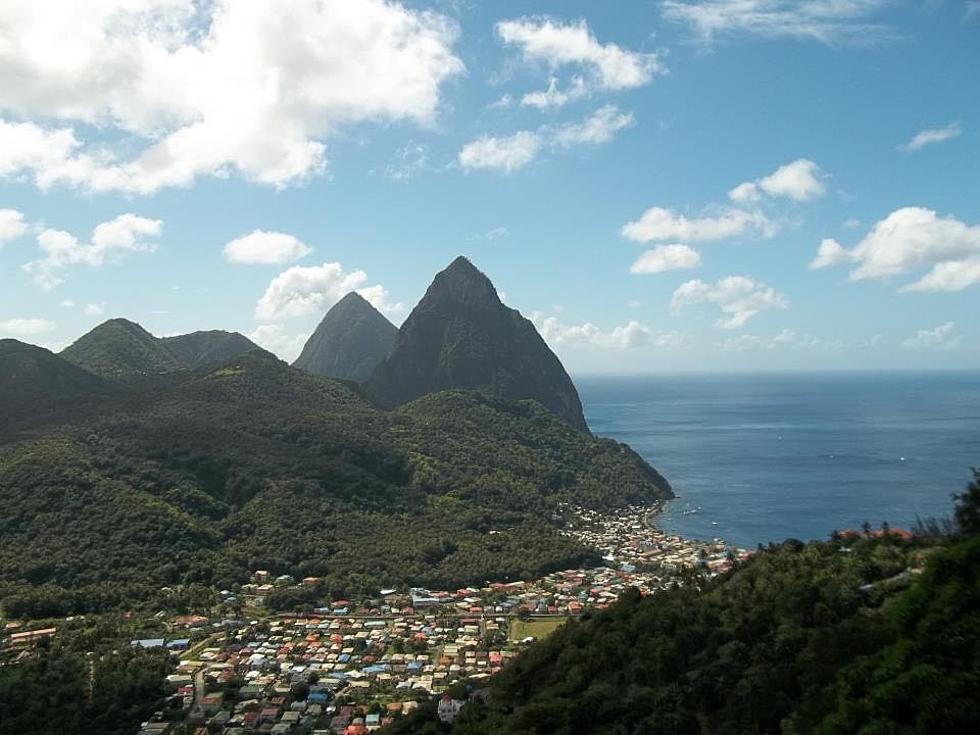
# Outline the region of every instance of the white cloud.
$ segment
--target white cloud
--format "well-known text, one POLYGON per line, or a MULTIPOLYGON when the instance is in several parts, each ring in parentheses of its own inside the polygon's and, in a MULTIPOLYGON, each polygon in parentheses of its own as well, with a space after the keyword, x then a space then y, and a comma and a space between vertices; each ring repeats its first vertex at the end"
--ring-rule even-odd
POLYGON ((417 174, 427 169, 429 164, 429 152, 427 146, 412 141, 401 148, 395 153, 395 160, 386 167, 385 174, 388 178, 397 181, 405 181, 411 179, 417 174))
POLYGON ((919 292, 960 291, 966 288, 980 283, 980 255, 958 260, 941 262, 934 265, 930 271, 917 281, 902 288, 903 292, 919 292))
POLYGON ((357 293, 370 303, 376 309, 384 314, 394 323, 398 324, 407 316, 408 310, 408 306, 403 302, 392 301, 389 293, 382 285, 375 285, 368 287, 357 289, 357 293))
POLYGON ((521 105, 534 107, 541 109, 564 106, 568 102, 584 97, 588 92, 584 81, 581 77, 573 78, 571 86, 566 90, 559 89, 557 78, 551 77, 547 90, 525 93, 521 100, 521 105))
POLYGON ((624 350, 648 347, 675 348, 683 346, 687 340, 677 332, 657 333, 634 319, 622 326, 617 326, 610 330, 604 330, 589 322, 577 325, 564 324, 555 317, 533 314, 532 320, 544 339, 554 348, 624 350))
POLYGON ((498 226, 484 232, 468 236, 466 241, 484 240, 490 242, 510 236, 510 230, 506 227, 498 226))
POLYGON ((940 218, 935 211, 920 207, 904 207, 893 212, 875 224, 868 234, 853 248, 847 249, 831 238, 821 241, 817 256, 810 264, 811 269, 849 262, 857 264, 848 277, 853 281, 898 276, 917 269, 926 268, 931 269, 917 281, 903 286, 902 291, 957 291, 980 282, 980 225, 970 226, 952 217, 940 218))
POLYGON ((681 269, 689 269, 698 267, 701 262, 700 254, 695 250, 683 244, 668 244, 644 252, 632 265, 629 271, 634 274, 652 274, 681 269))
POLYGON ((497 33, 504 42, 518 46, 526 60, 546 63, 552 70, 568 65, 576 65, 588 74, 592 83, 605 89, 613 90, 637 87, 647 84, 654 75, 666 72, 658 54, 632 52, 612 43, 600 44, 583 19, 569 24, 543 17, 526 17, 518 19, 498 22, 496 26, 497 33))
POLYGON ((614 105, 605 105, 578 123, 567 123, 557 127, 544 125, 533 131, 524 130, 507 137, 483 136, 463 146, 458 156, 458 163, 465 169, 494 169, 510 173, 526 166, 547 146, 557 149, 566 149, 578 145, 596 145, 609 142, 619 130, 633 125, 634 119, 632 113, 623 113, 614 105))
POLYGON ((835 240, 831 238, 825 238, 818 246, 817 256, 810 262, 809 267, 812 269, 818 269, 846 262, 851 259, 849 253, 835 240))
POLYGON ((781 197, 803 202, 822 197, 826 192, 819 166, 811 160, 801 158, 780 167, 770 175, 756 180, 742 183, 732 189, 728 195, 734 202, 743 203, 760 201, 763 194, 773 197, 781 197))
POLYGON ((634 124, 634 119, 632 113, 621 113, 615 105, 605 105, 580 123, 570 123, 560 126, 554 136, 554 141, 558 146, 568 147, 579 144, 599 144, 611 141, 615 133, 634 124))
POLYGON ((24 220, 24 215, 19 211, 12 209, 0 209, 0 246, 7 242, 13 241, 26 233, 28 228, 24 220))
POLYGON ((958 122, 953 122, 946 126, 941 128, 928 129, 918 132, 907 142, 899 147, 902 151, 911 152, 919 150, 925 146, 943 142, 956 138, 962 133, 962 128, 958 122))
POLYGON ((847 345, 840 338, 826 339, 807 334, 801 334, 792 329, 787 328, 772 336, 764 336, 748 334, 743 334, 725 339, 716 345, 724 351, 774 351, 784 349, 790 349, 796 351, 838 351, 844 349, 873 346, 870 342, 863 345, 847 345))
POLYGON ((47 332, 53 329, 55 325, 51 322, 45 319, 39 318, 13 318, 6 320, 0 320, 0 335, 17 338, 33 336, 47 332))
POLYGON ((719 37, 743 34, 769 38, 798 38, 811 39, 829 45, 845 43, 867 44, 894 38, 894 31, 882 24, 869 19, 875 12, 889 4, 890 0, 665 0, 662 4, 662 12, 667 19, 688 25, 704 42, 710 42, 719 37))
POLYGON ((104 305, 96 303, 87 303, 83 308, 83 314, 90 316, 100 316, 104 314, 104 305))
POLYGON ((225 259, 230 263, 243 264, 281 264, 297 260, 311 253, 312 249, 294 236, 285 233, 264 231, 257 229, 249 234, 235 239, 226 244, 223 250, 225 259))
POLYGON ((743 276, 730 276, 711 284, 698 279, 686 282, 676 289, 672 297, 671 308, 677 312, 690 304, 708 303, 715 304, 725 315, 715 323, 716 327, 727 329, 740 328, 754 316, 763 310, 788 308, 789 302, 785 296, 765 284, 743 276))
POLYGON ((504 109, 510 107, 514 102, 514 97, 510 93, 506 93, 498 99, 488 105, 489 108, 494 109, 504 109))
POLYGON ((23 267, 44 290, 50 290, 63 282, 62 271, 69 266, 81 264, 97 267, 115 256, 130 252, 150 252, 156 247, 147 240, 159 236, 164 222, 127 213, 96 226, 89 243, 82 243, 73 235, 62 230, 44 229, 37 235, 37 242, 44 256, 40 259, 27 263, 23 267))
POLYGON ((932 329, 921 329, 917 331, 916 335, 903 341, 903 347, 911 349, 952 349, 958 347, 962 340, 960 335, 954 334, 955 326, 954 322, 948 322, 932 329))
POLYGON ((524 167, 536 157, 541 147, 541 140, 538 134, 530 131, 520 131, 509 137, 496 137, 484 136, 464 145, 459 154, 458 161, 463 168, 472 169, 495 169, 510 173, 524 167))
POLYGON ((459 29, 445 16, 382 0, 289 0, 287 5, 250 0, 102 0, 97 3, 66 3, 55 0, 35 0, 29 3, 0 3, 0 109, 25 123, 0 122, 0 176, 31 176, 41 188, 61 183, 97 191, 114 190, 149 193, 164 187, 189 185, 201 175, 226 176, 235 171, 251 180, 279 187, 319 172, 325 167, 325 141, 346 125, 365 121, 410 120, 427 126, 434 120, 443 83, 464 70, 462 62, 452 53, 459 29), (98 142, 78 138, 79 125, 99 128, 98 142), (42 128, 33 120, 53 121, 42 128))
POLYGON ((968 22, 979 16, 980 18, 980 0, 967 0, 965 4, 965 11, 963 19, 963 22, 968 22))
POLYGON ((334 262, 312 267, 294 266, 284 271, 272 279, 263 295, 256 304, 255 317, 262 321, 273 322, 286 318, 303 316, 311 314, 323 314, 346 294, 356 290, 375 305, 386 304, 386 294, 380 286, 364 287, 367 276, 362 270, 345 271, 340 263, 334 262))
POLYGON ((652 207, 645 211, 637 221, 628 223, 622 227, 621 233, 624 238, 640 242, 675 240, 686 242, 721 240, 753 231, 764 236, 770 236, 775 231, 775 227, 762 212, 731 208, 723 208, 715 214, 696 218, 690 218, 666 208, 652 207))
POLYGON ((298 356, 310 335, 302 333, 294 334, 288 333, 282 324, 265 324, 258 326, 246 335, 251 340, 261 347, 276 355, 287 362, 293 362, 298 356))

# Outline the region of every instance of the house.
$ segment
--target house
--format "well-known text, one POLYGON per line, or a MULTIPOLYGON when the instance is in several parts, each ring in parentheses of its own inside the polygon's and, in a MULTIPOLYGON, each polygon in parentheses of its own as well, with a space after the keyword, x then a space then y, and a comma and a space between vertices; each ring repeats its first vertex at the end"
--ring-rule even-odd
POLYGON ((16 633, 10 636, 10 645, 13 647, 18 647, 30 645, 39 641, 48 639, 54 636, 56 632, 56 628, 48 628, 44 629, 16 633))
POLYGON ((453 699, 447 694, 440 699, 438 706, 438 717, 442 722, 451 724, 455 719, 464 703, 463 701, 453 699))

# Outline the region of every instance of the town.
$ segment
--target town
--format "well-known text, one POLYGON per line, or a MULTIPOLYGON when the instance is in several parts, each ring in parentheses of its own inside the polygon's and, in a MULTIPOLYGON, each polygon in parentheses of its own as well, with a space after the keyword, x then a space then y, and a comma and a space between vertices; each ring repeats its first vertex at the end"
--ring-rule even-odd
MULTIPOLYGON (((277 589, 315 585, 316 579, 297 580, 258 569, 240 590, 219 592, 224 601, 241 596, 250 620, 190 615, 168 621, 169 636, 133 640, 132 646, 169 649, 180 661, 167 679, 171 713, 159 713, 143 725, 139 735, 167 735, 174 733, 241 735, 248 733, 361 735, 376 730, 433 697, 438 697, 438 718, 450 723, 468 697, 479 696, 482 682, 505 667, 526 645, 554 630, 566 620, 610 605, 629 587, 647 595, 690 580, 722 573, 749 552, 731 547, 720 539, 704 542, 667 534, 653 524, 659 505, 631 506, 609 516, 575 508, 561 509, 569 520, 564 531, 603 554, 603 566, 559 571, 531 581, 500 582, 454 590, 386 589, 370 600, 326 600, 307 615, 264 613, 265 598, 277 589), (172 712, 181 713, 176 724, 172 712)), ((57 635, 56 628, 11 633, 4 646, 25 649, 39 639, 57 635)))

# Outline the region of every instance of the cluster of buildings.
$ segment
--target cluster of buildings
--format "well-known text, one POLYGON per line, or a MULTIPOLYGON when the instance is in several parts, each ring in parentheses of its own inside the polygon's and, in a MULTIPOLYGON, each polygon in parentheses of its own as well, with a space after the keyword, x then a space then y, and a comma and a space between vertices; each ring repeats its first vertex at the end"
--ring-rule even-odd
MULTIPOLYGON (((507 644, 507 618, 467 617, 448 611, 411 616, 362 617, 357 615, 301 618, 273 618, 227 627, 180 665, 167 681, 173 700, 188 712, 187 721, 204 732, 237 735, 266 732, 281 735, 294 732, 297 728, 338 735, 361 735, 378 729, 392 718, 412 711, 420 700, 445 691, 460 679, 479 680, 499 671, 516 652, 507 644)), ((460 705, 450 698, 440 705, 450 720, 460 705)))
MULTIPOLYGON (((557 621, 612 604, 629 587, 648 595, 682 581, 684 569, 698 569, 710 576, 724 571, 748 552, 730 548, 720 539, 704 542, 669 535, 657 529, 650 520, 658 506, 634 506, 610 515, 566 507, 567 533, 604 554, 605 566, 561 571, 537 579, 450 590, 381 590, 375 598, 356 602, 344 599, 325 601, 308 617, 271 616, 249 622, 222 621, 213 625, 214 634, 167 679, 173 698, 188 712, 188 722, 209 734, 293 733, 296 729, 338 735, 362 735, 415 708, 418 700, 441 694, 437 709, 441 719, 451 722, 462 702, 449 696, 454 684, 465 680, 471 688, 506 665, 526 641, 518 621, 557 621)), ((240 593, 250 605, 261 606, 264 597, 279 586, 316 586, 314 577, 298 581, 259 570, 240 593)), ((137 641, 137 645, 160 644, 179 650, 187 643, 180 638, 170 641, 137 641)), ((189 621, 181 619, 175 627, 186 627, 189 621)))
POLYGON ((576 508, 566 508, 564 512, 571 518, 565 533, 602 552, 607 563, 623 570, 633 571, 641 569, 653 572, 650 582, 676 581, 677 573, 687 569, 698 569, 710 576, 728 571, 735 560, 743 560, 749 556, 749 551, 731 547, 721 538, 704 541, 669 534, 657 528, 653 520, 661 509, 660 504, 629 506, 610 514, 576 508))

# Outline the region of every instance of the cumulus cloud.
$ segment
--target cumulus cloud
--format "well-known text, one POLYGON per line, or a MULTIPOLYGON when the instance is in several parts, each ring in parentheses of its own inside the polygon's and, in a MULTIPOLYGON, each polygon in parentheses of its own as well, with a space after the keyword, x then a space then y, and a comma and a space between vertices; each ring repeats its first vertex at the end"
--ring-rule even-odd
POLYGON ((685 242, 720 240, 751 232, 769 237, 775 230, 774 226, 765 215, 757 211, 751 211, 735 208, 722 208, 715 213, 701 217, 691 218, 668 209, 659 207, 651 207, 643 213, 639 219, 623 226, 621 232, 622 236, 633 241, 642 242, 674 240, 685 242))
POLYGON ((887 25, 871 20, 874 13, 889 4, 890 0, 748 0, 663 0, 662 13, 667 19, 687 25, 706 43, 721 37, 747 35, 769 38, 793 38, 810 39, 832 46, 844 43, 866 44, 894 38, 895 34, 887 25))
POLYGON ((958 291, 980 282, 980 225, 968 225, 952 217, 939 217, 935 211, 920 207, 905 207, 894 211, 876 224, 858 244, 849 249, 832 239, 821 241, 816 258, 810 264, 811 269, 846 263, 857 264, 848 276, 851 281, 893 277, 924 268, 930 269, 920 279, 902 287, 902 291, 958 291))
POLYGON ((958 122, 954 122, 944 127, 923 130, 917 133, 907 142, 899 147, 902 151, 911 152, 917 151, 928 145, 944 142, 958 137, 962 132, 962 128, 958 122))
POLYGON ((497 22, 496 29, 499 36, 505 43, 518 47, 526 60, 546 64, 551 70, 572 64, 588 75, 591 84, 607 90, 617 90, 642 86, 650 82, 654 75, 663 74, 666 70, 657 54, 632 52, 612 43, 600 43, 583 20, 567 23, 545 17, 527 17, 497 22))
POLYGON ((311 253, 312 249, 294 236, 285 233, 264 231, 257 229, 249 234, 235 239, 226 244, 223 250, 225 259, 230 263, 243 264, 281 264, 297 260, 311 253))
POLYGON ((961 336, 955 334, 955 322, 948 322, 931 329, 919 329, 914 336, 907 339, 902 342, 903 347, 910 349, 922 350, 929 349, 952 349, 958 347, 961 342, 961 336))
POLYGON ((298 357, 310 334, 300 333, 289 333, 282 324, 264 324, 258 326, 246 335, 251 340, 261 347, 276 355, 287 362, 292 362, 298 357))
POLYGON ((632 113, 623 113, 614 105, 605 105, 581 121, 557 126, 542 126, 534 131, 520 131, 508 137, 483 136, 464 145, 458 156, 458 164, 466 169, 490 169, 511 173, 529 164, 547 147, 554 149, 566 149, 579 145, 596 145, 611 142, 616 132, 635 124, 632 113))
POLYGON ((0 175, 30 177, 41 187, 63 184, 99 191, 154 192, 164 187, 189 185, 199 176, 226 176, 235 171, 254 181, 281 187, 324 170, 326 141, 345 125, 368 121, 408 120, 428 126, 435 118, 443 83, 465 69, 452 50, 459 30, 446 16, 382 0, 289 0, 287 5, 249 0, 214 0, 205 4, 187 0, 105 0, 95 4, 37 0, 0 5, 0 109, 24 122, 0 121, 0 175), (78 130, 100 129, 99 141, 82 139, 78 130))
POLYGON ((790 303, 785 296, 765 284, 744 276, 729 276, 711 284, 698 279, 686 282, 677 288, 672 297, 671 308, 676 312, 692 304, 709 303, 717 306, 724 316, 714 323, 718 328, 729 329, 740 328, 754 316, 762 311, 770 309, 786 309, 790 303))
POLYGON ((632 265, 629 271, 634 274, 652 274, 681 269, 689 269, 698 267, 701 262, 700 254, 695 250, 683 244, 668 244, 644 252, 632 265))
POLYGON ((580 123, 570 123, 560 126, 554 136, 554 141, 558 146, 568 147, 580 144, 599 144, 611 141, 617 131, 634 125, 634 119, 632 113, 623 113, 614 105, 605 105, 580 123))
POLYGON ((408 306, 403 302, 397 301, 393 301, 388 291, 381 285, 371 286, 357 289, 357 293, 370 303, 376 309, 384 314, 394 323, 398 324, 407 316, 408 310, 408 306))
POLYGON ((26 233, 28 228, 22 213, 13 209, 0 209, 0 246, 6 243, 14 240, 20 237, 26 233))
POLYGON ((541 137, 536 133, 529 131, 520 131, 508 137, 499 137, 483 136, 464 145, 458 156, 459 165, 467 169, 494 169, 510 173, 524 167, 536 157, 542 145, 541 137))
POLYGON ((88 316, 100 316, 104 314, 104 305, 97 303, 87 303, 83 308, 83 313, 88 316))
POLYGON ((682 346, 685 342, 684 336, 676 332, 657 333, 634 319, 625 324, 605 331, 591 322, 576 325, 561 323, 557 317, 534 314, 532 320, 545 341, 554 348, 625 350, 649 347, 674 348, 682 346))
POLYGON ((787 198, 802 202, 822 197, 827 192, 818 164, 810 160, 801 158, 780 167, 771 174, 753 181, 744 182, 733 188, 729 193, 729 198, 738 203, 757 202, 765 195, 775 198, 787 198))
POLYGON ((584 80, 580 77, 574 77, 569 88, 564 90, 559 88, 557 78, 551 77, 547 90, 525 93, 521 99, 521 105, 545 109, 563 106, 569 102, 586 96, 587 90, 584 80))
POLYGON ((272 279, 263 295, 256 304, 255 315, 259 320, 272 322, 287 318, 325 312, 346 294, 363 287, 368 275, 361 270, 345 271, 340 263, 335 262, 311 267, 293 266, 272 279))
POLYGON ((7 337, 12 337, 17 338, 35 336, 52 330, 55 325, 51 322, 45 319, 39 318, 11 318, 13 319, 0 320, 0 335, 7 337))
POLYGON ((63 271, 72 265, 81 264, 96 267, 113 258, 127 253, 152 251, 156 245, 149 240, 160 236, 164 222, 127 213, 96 226, 88 243, 82 243, 73 235, 62 230, 44 229, 37 236, 37 242, 44 257, 23 265, 24 270, 31 275, 35 282, 45 290, 50 290, 64 281, 63 271))

